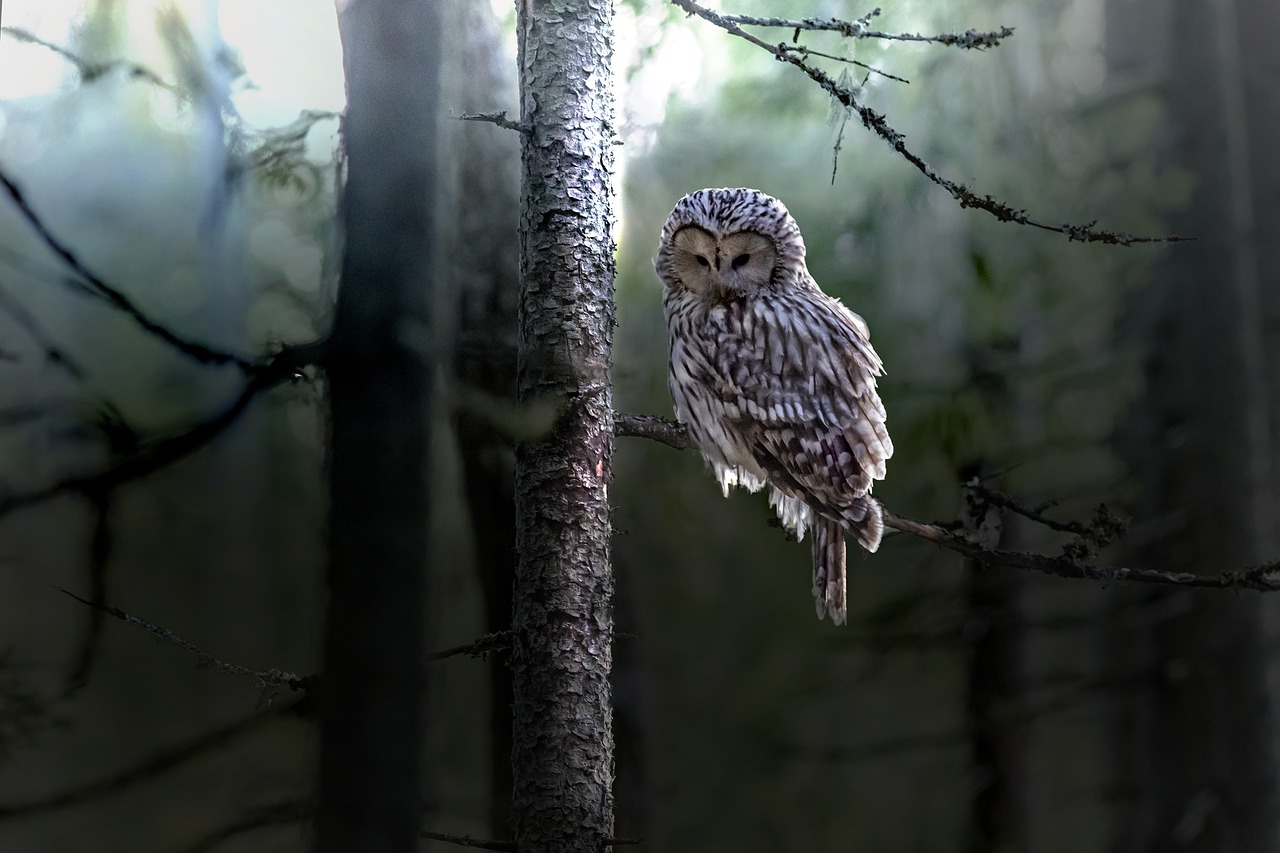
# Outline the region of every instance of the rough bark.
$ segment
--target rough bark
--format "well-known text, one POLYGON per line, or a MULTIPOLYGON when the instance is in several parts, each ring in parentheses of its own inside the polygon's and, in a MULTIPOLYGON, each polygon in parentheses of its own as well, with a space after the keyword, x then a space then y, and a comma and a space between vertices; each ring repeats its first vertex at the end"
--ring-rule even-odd
POLYGON ((434 355, 428 326, 434 245, 429 196, 433 183, 438 62, 436 4, 422 0, 352 0, 338 6, 349 102, 344 130, 349 169, 342 210, 346 239, 341 285, 327 366, 331 412, 329 596, 320 697, 321 743, 314 850, 324 853, 416 850, 421 809, 426 525, 428 514, 427 454, 434 355))
MULTIPOLYGON (((1148 394, 1121 447, 1136 470, 1144 497, 1135 515, 1135 537, 1147 541, 1131 559, 1147 565, 1204 573, 1274 557, 1275 371, 1264 353, 1277 342, 1264 321, 1280 309, 1276 273, 1259 264, 1261 218, 1277 216, 1275 195, 1257 191, 1278 181, 1273 152, 1280 127, 1264 104, 1279 75, 1274 50, 1255 35, 1277 25, 1276 4, 1251 0, 1175 4, 1145 21, 1168 24, 1153 37, 1167 39, 1168 49, 1154 66, 1179 129, 1164 154, 1167 162, 1196 173, 1194 199, 1172 230, 1196 234, 1200 240, 1174 251, 1134 312, 1146 332, 1148 394)), ((1238 851, 1250 853, 1276 849, 1277 829, 1273 698, 1265 682, 1268 659, 1259 598, 1176 592, 1144 594, 1145 612, 1161 614, 1148 625, 1118 619, 1118 667, 1150 673, 1149 687, 1119 706, 1116 723, 1118 805, 1112 851, 1238 851)), ((1113 43, 1109 52, 1118 63, 1136 63, 1132 49, 1113 43)), ((1114 14, 1169 4, 1111 2, 1114 14)))
POLYGON ((610 676, 614 583, 610 560, 610 518, 607 494, 613 444, 611 373, 614 263, 612 165, 612 3, 607 0, 534 0, 517 4, 523 137, 518 382, 520 402, 554 398, 559 414, 549 434, 519 444, 516 457, 517 565, 513 612, 514 770, 513 814, 516 845, 523 853, 600 850, 613 831, 613 744, 610 676))

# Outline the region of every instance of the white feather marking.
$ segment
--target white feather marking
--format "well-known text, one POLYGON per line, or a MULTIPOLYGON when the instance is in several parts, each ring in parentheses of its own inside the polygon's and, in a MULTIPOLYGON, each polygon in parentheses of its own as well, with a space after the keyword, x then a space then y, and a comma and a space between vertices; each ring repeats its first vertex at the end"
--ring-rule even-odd
POLYGON ((808 527, 813 523, 812 510, 804 503, 774 488, 770 493, 769 501, 785 528, 793 532, 798 540, 802 540, 808 527))

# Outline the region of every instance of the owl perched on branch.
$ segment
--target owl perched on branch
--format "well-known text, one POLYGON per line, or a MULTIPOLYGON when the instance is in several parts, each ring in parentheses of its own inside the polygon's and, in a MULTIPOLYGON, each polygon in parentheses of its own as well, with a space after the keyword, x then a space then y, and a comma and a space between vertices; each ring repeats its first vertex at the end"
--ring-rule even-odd
POLYGON ((865 321, 821 290, 806 268, 804 243, 796 222, 781 202, 755 189, 702 189, 679 200, 662 230, 655 267, 663 283, 669 347, 669 386, 677 414, 719 479, 725 494, 735 485, 754 491, 770 486, 770 502, 784 525, 799 537, 812 528, 813 586, 818 616, 829 615, 837 625, 847 620, 845 529, 868 551, 876 551, 883 533, 882 507, 869 495, 874 479, 883 479, 892 448, 875 382, 884 367, 871 345, 865 321))

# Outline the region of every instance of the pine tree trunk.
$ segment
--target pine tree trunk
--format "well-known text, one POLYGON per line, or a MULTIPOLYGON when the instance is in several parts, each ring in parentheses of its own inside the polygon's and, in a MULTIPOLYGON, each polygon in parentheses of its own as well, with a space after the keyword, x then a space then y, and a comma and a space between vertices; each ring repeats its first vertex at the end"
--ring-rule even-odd
POLYGON ((320 697, 321 745, 314 849, 319 853, 406 853, 417 848, 421 808, 426 527, 428 516, 427 454, 434 355, 429 322, 434 252, 430 194, 434 188, 438 64, 436 4, 427 0, 353 0, 338 4, 348 99, 344 135, 349 169, 342 210, 346 243, 337 311, 327 363, 331 411, 329 596, 320 697))
POLYGON ((555 399, 559 415, 549 433, 516 448, 517 570, 513 612, 514 770, 513 814, 516 843, 522 853, 598 851, 613 831, 613 740, 610 678, 614 583, 610 558, 610 516, 607 494, 613 445, 611 370, 614 266, 612 164, 612 0, 523 0, 517 5, 522 124, 528 129, 523 139, 518 382, 519 400, 555 399))

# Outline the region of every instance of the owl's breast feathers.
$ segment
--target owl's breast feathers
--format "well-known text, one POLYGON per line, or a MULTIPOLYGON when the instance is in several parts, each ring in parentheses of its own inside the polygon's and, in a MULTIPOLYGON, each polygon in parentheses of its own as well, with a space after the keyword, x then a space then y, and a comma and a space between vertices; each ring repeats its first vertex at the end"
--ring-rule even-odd
MULTIPOLYGON (((766 294, 712 305, 669 291, 666 305, 669 325, 670 385, 678 416, 715 469, 724 488, 739 484, 755 490, 767 482, 775 491, 772 500, 785 524, 801 534, 813 520, 808 510, 856 529, 867 523, 868 495, 875 479, 883 479, 892 448, 874 378, 884 372, 862 319, 814 287, 766 294)), ((879 535, 864 540, 873 550, 879 535)))

